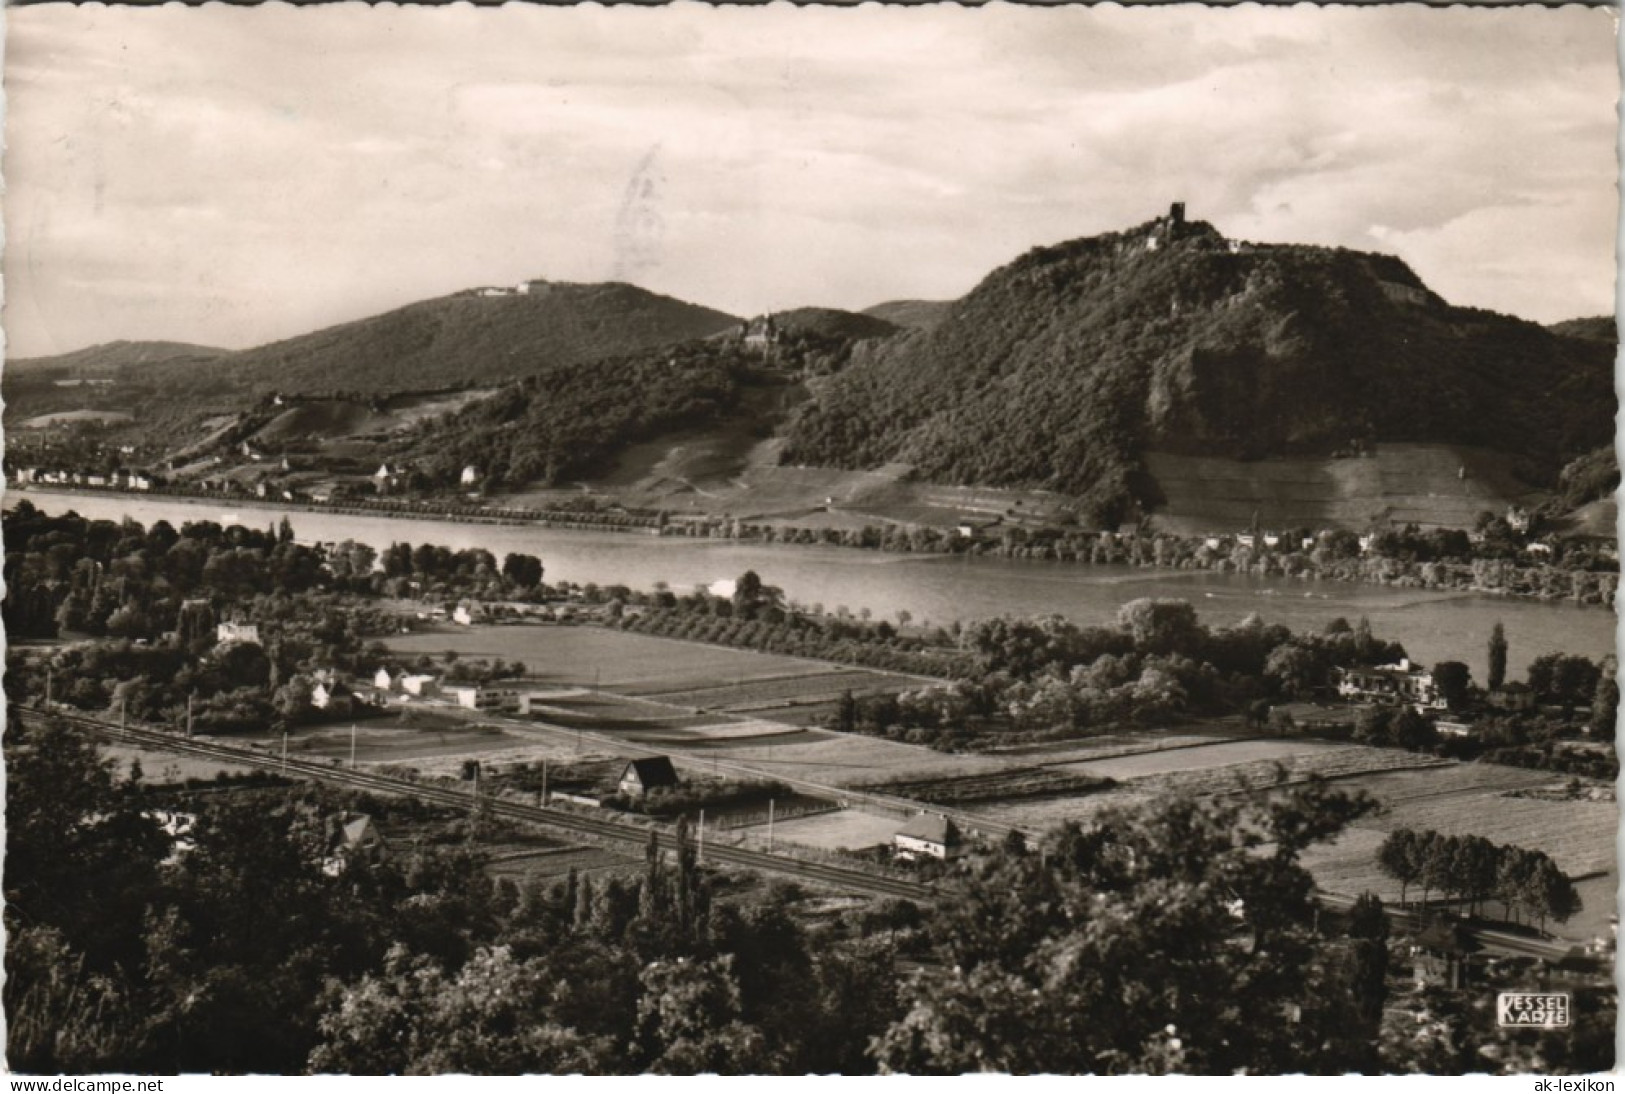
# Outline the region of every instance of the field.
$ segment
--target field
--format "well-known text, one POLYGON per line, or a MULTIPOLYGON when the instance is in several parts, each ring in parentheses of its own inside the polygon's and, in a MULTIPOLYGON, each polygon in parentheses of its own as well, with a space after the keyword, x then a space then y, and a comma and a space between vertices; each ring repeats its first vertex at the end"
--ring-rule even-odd
POLYGON ((961 806, 977 802, 1005 802, 1078 797, 1107 789, 1108 783, 1094 777, 1042 767, 1011 767, 986 773, 932 779, 908 778, 879 783, 867 788, 882 793, 937 805, 961 806))
POLYGON ((724 684, 678 691, 646 692, 647 696, 669 704, 702 709, 740 712, 790 707, 802 703, 822 703, 837 699, 847 690, 860 694, 877 690, 895 690, 898 679, 862 670, 846 670, 757 680, 746 683, 724 684), (881 683, 892 686, 877 688, 881 683))
POLYGON ((830 851, 843 850, 858 850, 890 843, 894 834, 906 822, 898 818, 878 816, 853 810, 834 811, 777 823, 774 827, 774 840, 830 851))
POLYGON ((643 868, 640 859, 597 847, 553 844, 540 837, 484 844, 481 849, 490 855, 486 873, 494 877, 511 879, 521 884, 560 881, 573 869, 582 876, 600 876, 610 874, 631 874, 643 868))
POLYGON ((988 757, 940 753, 921 747, 877 738, 838 734, 832 731, 808 730, 790 738, 716 742, 704 749, 703 757, 746 763, 770 777, 809 780, 828 785, 856 788, 901 775, 939 777, 1002 769, 1006 764, 988 757))
POLYGON ((121 777, 127 776, 132 762, 139 761, 143 774, 143 782, 149 784, 181 783, 188 779, 211 780, 221 774, 238 775, 250 773, 253 769, 242 765, 227 763, 219 760, 140 749, 121 744, 105 744, 101 750, 103 756, 114 761, 117 774, 121 777))
MULTIPOLYGON (((451 649, 464 658, 519 660, 527 667, 529 679, 566 686, 593 686, 633 696, 655 696, 798 676, 830 676, 836 669, 824 662, 700 644, 591 627, 528 625, 520 626, 479 626, 423 632, 390 640, 390 649, 401 654, 434 656, 451 649)), ((873 688, 894 684, 898 687, 918 686, 915 678, 861 670, 840 673, 873 688)))
MULTIPOLYGON (((1261 748, 1252 751, 1258 758, 1232 762, 1207 769, 1185 769, 1149 775, 1132 782, 1136 788, 1157 793, 1221 794, 1249 786, 1266 785, 1275 781, 1282 768, 1288 781, 1299 781, 1312 775, 1339 780, 1368 773, 1400 769, 1453 767, 1455 762, 1393 749, 1383 749, 1354 745, 1339 745, 1320 742, 1248 742, 1257 745, 1275 744, 1281 747, 1272 752, 1261 748), (1314 743, 1320 747, 1310 750, 1299 750, 1291 746, 1314 743)), ((1339 782, 1339 788, 1347 788, 1347 782, 1339 782)))
POLYGON ((1340 746, 1315 740, 1270 738, 1265 739, 1218 741, 1196 739, 1181 747, 1169 747, 1152 751, 1122 752, 1115 756, 1066 764, 1067 768, 1085 774, 1122 780, 1183 772, 1196 772, 1244 764, 1292 760, 1301 757, 1316 757, 1339 750, 1340 746))
POLYGON ((1497 843, 1543 849, 1572 877, 1585 878, 1577 883, 1584 903, 1583 911, 1566 925, 1548 927, 1569 938, 1587 938, 1607 933, 1609 917, 1615 912, 1617 873, 1614 847, 1619 815, 1613 801, 1558 801, 1508 796, 1512 791, 1561 786, 1566 780, 1547 773, 1475 763, 1421 771, 1393 772, 1340 780, 1339 788, 1365 790, 1382 801, 1382 812, 1364 818, 1334 843, 1310 849, 1305 862, 1323 886, 1344 893, 1375 892, 1385 900, 1399 900, 1400 886, 1380 873, 1375 862, 1376 850, 1389 831, 1397 828, 1432 829, 1448 834, 1476 834, 1497 843))

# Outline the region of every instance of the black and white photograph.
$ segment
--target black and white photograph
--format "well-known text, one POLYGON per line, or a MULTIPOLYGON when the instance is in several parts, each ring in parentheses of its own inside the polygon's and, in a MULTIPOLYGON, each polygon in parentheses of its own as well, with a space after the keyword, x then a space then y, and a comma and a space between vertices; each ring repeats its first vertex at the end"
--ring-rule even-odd
POLYGON ((1618 462, 1616 452, 1619 10, 1601 6, 722 5, 25 5, 4 11, 4 1070, 22 1076, 129 1076, 142 1094, 168 1076, 1525 1075, 1611 1091, 1616 1060, 1618 462))

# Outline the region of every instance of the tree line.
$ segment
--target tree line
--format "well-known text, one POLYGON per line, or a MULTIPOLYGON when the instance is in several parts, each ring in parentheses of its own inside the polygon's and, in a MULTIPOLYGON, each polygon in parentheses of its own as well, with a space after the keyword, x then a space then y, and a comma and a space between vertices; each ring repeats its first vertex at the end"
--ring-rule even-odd
POLYGON ((1385 874, 1401 883, 1403 904, 1412 885, 1422 886, 1424 905, 1434 891, 1467 903, 1469 914, 1479 914, 1491 898, 1501 904, 1505 917, 1517 921, 1520 915, 1538 919, 1543 930, 1547 918, 1564 923, 1581 909, 1581 900, 1570 879, 1545 852, 1495 843, 1475 835, 1447 835, 1431 830, 1419 831, 1403 828, 1392 830, 1378 849, 1378 863, 1385 874))

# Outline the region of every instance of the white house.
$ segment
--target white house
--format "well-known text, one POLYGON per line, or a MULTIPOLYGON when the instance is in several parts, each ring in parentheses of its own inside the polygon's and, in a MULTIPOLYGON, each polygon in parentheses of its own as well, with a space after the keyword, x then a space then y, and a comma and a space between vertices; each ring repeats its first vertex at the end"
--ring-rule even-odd
POLYGON ((477 469, 473 464, 463 467, 460 477, 460 484, 466 486, 475 484, 479 478, 477 469))
POLYGON ((899 858, 912 858, 920 856, 946 859, 956 854, 960 843, 960 837, 956 827, 951 820, 939 814, 921 813, 898 830, 893 840, 895 852, 899 858))
POLYGON ((217 642, 221 643, 240 642, 249 642, 258 644, 261 640, 257 625, 234 622, 224 622, 217 625, 217 642))
POLYGON ((439 694, 440 690, 437 678, 431 675, 423 674, 407 674, 403 672, 397 681, 400 690, 406 694, 421 698, 432 697, 439 694))
POLYGON ((380 667, 374 675, 373 681, 374 687, 383 692, 394 691, 395 680, 387 668, 380 667))

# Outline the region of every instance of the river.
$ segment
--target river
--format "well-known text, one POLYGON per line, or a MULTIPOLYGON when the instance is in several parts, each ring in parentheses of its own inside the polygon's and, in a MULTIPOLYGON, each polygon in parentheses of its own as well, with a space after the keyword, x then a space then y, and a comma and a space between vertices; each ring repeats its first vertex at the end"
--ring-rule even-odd
POLYGON ((678 593, 752 570, 795 602, 896 621, 898 611, 908 611, 916 624, 943 625, 1006 614, 1021 616, 1059 613, 1081 624, 1107 623, 1122 603, 1142 596, 1190 599, 1209 626, 1233 624, 1252 612, 1297 630, 1319 629, 1336 617, 1368 617, 1376 635, 1402 642, 1413 659, 1427 664, 1449 659, 1467 662, 1480 683, 1487 673, 1486 641, 1496 620, 1508 634, 1510 673, 1520 675, 1534 657, 1553 651, 1600 657, 1615 650, 1615 616, 1606 609, 1493 596, 1314 581, 965 556, 922 556, 849 549, 737 543, 725 541, 333 514, 198 500, 30 491, 8 493, 7 507, 23 496, 44 511, 141 522, 210 520, 271 527, 287 516, 301 542, 357 540, 380 550, 395 542, 434 543, 456 549, 481 546, 497 556, 520 551, 542 558, 548 582, 618 584, 647 591, 663 580, 678 593))

